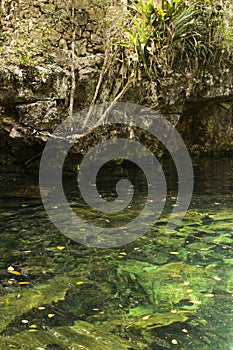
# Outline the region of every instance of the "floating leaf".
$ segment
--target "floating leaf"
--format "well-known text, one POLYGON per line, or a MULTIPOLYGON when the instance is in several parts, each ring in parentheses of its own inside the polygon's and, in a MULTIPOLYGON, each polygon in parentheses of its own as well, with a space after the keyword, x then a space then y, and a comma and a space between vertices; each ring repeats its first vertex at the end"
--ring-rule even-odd
POLYGON ((67 247, 63 246, 57 246, 56 248, 61 251, 65 249, 67 247))
POLYGON ((38 326, 35 324, 33 324, 29 326, 29 328, 36 329, 38 326))
POLYGON ((21 275, 21 273, 15 270, 7 270, 7 272, 14 275, 19 276, 21 275))

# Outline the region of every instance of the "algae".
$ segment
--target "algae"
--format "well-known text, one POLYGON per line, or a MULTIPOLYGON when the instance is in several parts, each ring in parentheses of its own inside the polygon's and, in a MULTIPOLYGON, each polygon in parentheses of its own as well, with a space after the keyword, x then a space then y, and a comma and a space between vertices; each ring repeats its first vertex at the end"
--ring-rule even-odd
POLYGON ((0 349, 34 350, 39 349, 48 349, 53 348, 53 349, 76 350, 122 350, 126 349, 137 350, 141 349, 116 335, 105 332, 97 326, 95 326, 83 321, 77 321, 73 327, 58 327, 43 331, 34 330, 33 332, 28 331, 22 332, 8 339, 4 337, 0 336, 1 346, 0 344, 0 349))
MULTIPOLYGON (((14 251, 14 259, 6 256, 9 264, 22 260, 20 266, 21 276, 14 276, 15 288, 9 291, 6 286, 9 277, 5 276, 0 303, 1 315, 0 324, 2 349, 11 348, 26 350, 41 348, 72 349, 139 349, 174 346, 172 339, 178 340, 178 347, 182 343, 182 349, 192 349, 205 350, 214 349, 229 350, 221 337, 221 331, 225 320, 227 325, 225 337, 230 337, 233 333, 229 324, 232 323, 231 311, 233 287, 232 262, 231 248, 232 244, 232 213, 217 212, 201 213, 190 211, 177 229, 169 232, 165 231, 166 217, 160 219, 151 232, 126 246, 110 250, 86 248, 71 242, 60 236, 53 229, 43 231, 40 225, 40 235, 32 235, 30 226, 16 238, 18 246, 14 251), (22 276, 32 283, 24 288, 17 285, 22 276), (38 314, 37 307, 44 307, 45 311, 38 314), (217 335, 212 331, 219 323, 217 335), (183 333, 182 329, 187 330, 189 338, 183 333), (200 332, 199 340, 194 332, 200 332), (29 322, 22 325, 22 320, 29 322), (215 310, 216 316, 210 313, 215 310), (226 299, 227 305, 223 306, 226 299)), ((2 250, 8 245, 5 241, 2 250)), ((6 239, 12 242, 10 235, 6 239)))

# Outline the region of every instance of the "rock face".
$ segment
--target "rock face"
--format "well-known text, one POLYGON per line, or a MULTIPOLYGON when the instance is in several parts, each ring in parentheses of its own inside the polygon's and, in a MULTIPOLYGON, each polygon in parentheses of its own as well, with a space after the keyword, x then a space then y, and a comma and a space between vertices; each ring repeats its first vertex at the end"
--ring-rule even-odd
POLYGON ((0 103, 6 110, 10 112, 11 116, 21 123, 26 126, 35 127, 41 130, 47 129, 50 130, 52 125, 50 125, 52 119, 54 119, 54 123, 59 122, 59 105, 61 102, 66 100, 69 86, 69 74, 66 70, 56 66, 47 66, 46 68, 38 66, 31 67, 20 65, 22 66, 14 66, 12 65, 7 67, 1 67, 0 74, 0 103))
POLYGON ((177 125, 178 130, 182 136, 191 152, 197 155, 227 153, 232 153, 233 149, 233 65, 223 67, 221 71, 203 72, 200 71, 201 78, 190 80, 187 77, 180 75, 163 81, 161 88, 161 102, 165 105, 168 112, 177 112, 179 116, 179 121, 177 125))
MULTIPOLYGON (((49 1, 44 0, 32 2, 27 0, 23 0, 19 3, 5 1, 2 6, 2 18, 0 24, 3 29, 3 36, 0 40, 0 133, 1 137, 0 146, 1 153, 0 163, 8 165, 18 163, 23 164, 41 152, 48 136, 68 114, 71 85, 71 66, 74 70, 76 83, 74 97, 74 111, 90 106, 103 68, 108 46, 107 28, 111 27, 114 34, 114 25, 122 14, 122 6, 118 5, 113 7, 104 5, 99 2, 76 1, 73 15, 68 3, 59 0, 49 1), (72 38, 75 38, 75 59, 71 60, 72 38), (74 32, 73 22, 76 23, 74 32)), ((191 151, 197 154, 227 152, 233 152, 233 67, 230 63, 223 65, 222 69, 200 69, 198 76, 187 75, 181 72, 172 72, 154 82, 143 79, 130 89, 124 97, 124 101, 142 104, 159 110, 175 124, 191 151)), ((107 98, 111 100, 114 91, 120 83, 124 74, 118 67, 103 79, 107 98)), ((103 100, 104 92, 97 102, 103 100)))

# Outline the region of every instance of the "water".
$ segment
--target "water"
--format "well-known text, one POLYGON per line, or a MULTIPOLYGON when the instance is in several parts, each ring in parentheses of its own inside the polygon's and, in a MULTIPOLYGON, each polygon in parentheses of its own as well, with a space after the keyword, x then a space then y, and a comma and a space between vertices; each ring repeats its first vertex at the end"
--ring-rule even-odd
MULTIPOLYGON (((0 231, 1 235, 0 252, 0 307, 1 311, 0 326, 0 349, 158 349, 175 348, 187 350, 229 350, 233 348, 233 329, 232 325, 233 295, 232 245, 233 219, 233 159, 221 159, 201 160, 194 162, 195 186, 192 202, 188 214, 175 232, 166 233, 165 228, 168 214, 175 202, 175 195, 177 188, 177 178, 170 165, 165 164, 168 186, 167 204, 161 219, 149 234, 123 247, 108 249, 88 248, 70 240, 59 232, 49 220, 42 205, 38 192, 37 179, 31 179, 15 174, 1 174, 0 181, 0 231)), ((96 224, 106 225, 106 217, 99 218, 95 211, 90 212, 78 193, 74 176, 64 179, 65 191, 72 207, 82 217, 96 224)), ((117 176, 123 172, 134 181, 136 189, 136 198, 130 208, 134 214, 141 210, 143 200, 147 193, 145 180, 141 172, 123 165, 114 170, 117 176)), ((99 191, 108 199, 114 199, 116 195, 113 180, 113 170, 106 169, 101 175, 98 184, 99 191)), ((129 210, 126 216, 119 216, 114 219, 116 224, 125 220, 131 215, 129 210)))

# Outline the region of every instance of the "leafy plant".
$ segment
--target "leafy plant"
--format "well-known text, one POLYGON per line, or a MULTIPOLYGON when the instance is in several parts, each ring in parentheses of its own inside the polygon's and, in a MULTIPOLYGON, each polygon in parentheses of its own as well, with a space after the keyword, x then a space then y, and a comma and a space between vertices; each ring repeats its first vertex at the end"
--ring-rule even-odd
POLYGON ((163 1, 162 7, 157 5, 151 0, 139 0, 130 7, 129 23, 123 29, 122 38, 118 43, 128 49, 129 64, 133 67, 133 73, 138 75, 143 68, 148 77, 153 77, 159 74, 164 74, 175 67, 181 67, 185 65, 191 68, 195 68, 219 61, 219 55, 221 54, 224 41, 226 41, 223 28, 221 26, 223 22, 221 7, 216 7, 213 1, 207 1, 203 0, 196 2, 181 0, 171 0, 163 1))

